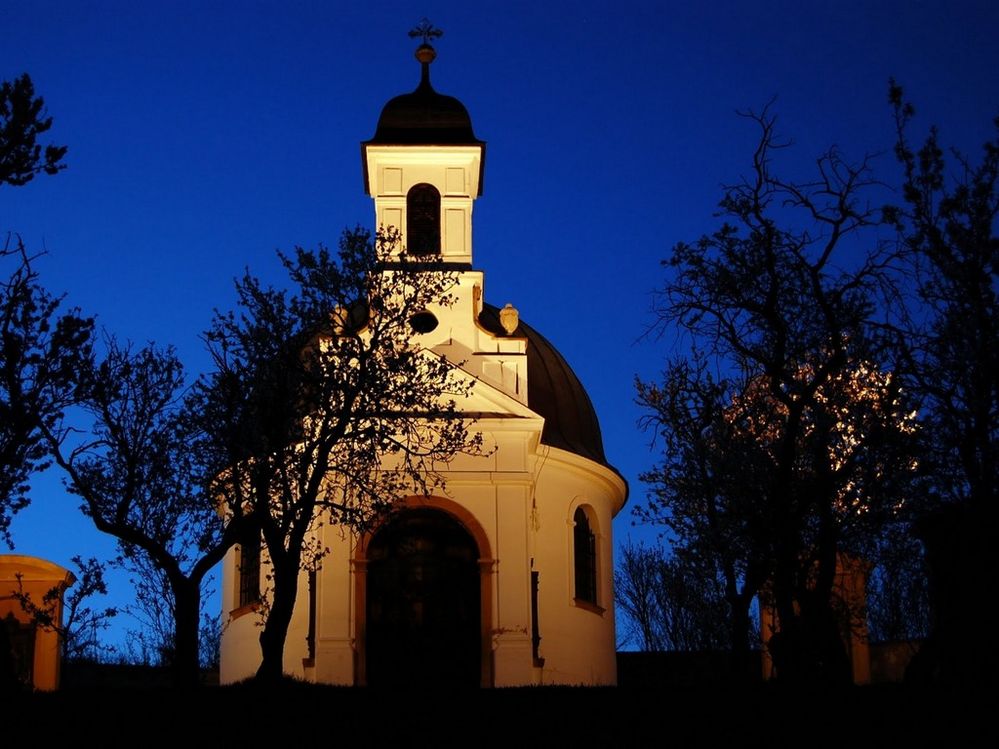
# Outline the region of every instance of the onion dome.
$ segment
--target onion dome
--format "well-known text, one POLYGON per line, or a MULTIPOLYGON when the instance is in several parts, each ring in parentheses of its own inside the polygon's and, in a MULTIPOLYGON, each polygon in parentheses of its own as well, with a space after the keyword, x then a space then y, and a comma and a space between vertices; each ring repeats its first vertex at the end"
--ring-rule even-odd
POLYGON ((483 145, 482 141, 475 137, 468 111, 458 99, 435 92, 430 82, 430 65, 436 57, 436 52, 430 44, 424 42, 416 51, 416 57, 422 69, 420 85, 412 92, 392 98, 382 109, 374 137, 364 145, 483 145))

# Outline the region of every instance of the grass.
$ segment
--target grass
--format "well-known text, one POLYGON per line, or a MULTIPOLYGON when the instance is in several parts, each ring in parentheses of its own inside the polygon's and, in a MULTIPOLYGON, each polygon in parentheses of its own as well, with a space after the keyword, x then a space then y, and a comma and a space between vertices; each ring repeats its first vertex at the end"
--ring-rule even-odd
POLYGON ((136 688, 106 687, 67 689, 57 693, 18 695, 3 700, 3 713, 17 719, 13 725, 38 726, 44 739, 103 746, 274 746, 282 749, 307 740, 309 746, 358 744, 368 747, 534 746, 635 747, 730 746, 810 746, 928 745, 937 736, 948 746, 993 746, 997 737, 990 695, 975 692, 959 693, 891 685, 835 690, 790 691, 768 684, 739 688, 698 687, 653 689, 544 687, 483 690, 381 690, 320 686, 291 681, 269 689, 250 684, 175 691, 160 687, 136 688))

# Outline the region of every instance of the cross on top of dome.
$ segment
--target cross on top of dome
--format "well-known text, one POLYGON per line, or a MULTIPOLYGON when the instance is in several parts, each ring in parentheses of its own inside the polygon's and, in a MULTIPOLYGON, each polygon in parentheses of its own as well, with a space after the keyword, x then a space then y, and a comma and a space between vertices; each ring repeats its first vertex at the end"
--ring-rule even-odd
POLYGON ((408 32, 410 38, 422 37, 424 45, 430 46, 430 39, 436 39, 442 36, 444 32, 440 29, 435 27, 425 16, 419 24, 408 32))

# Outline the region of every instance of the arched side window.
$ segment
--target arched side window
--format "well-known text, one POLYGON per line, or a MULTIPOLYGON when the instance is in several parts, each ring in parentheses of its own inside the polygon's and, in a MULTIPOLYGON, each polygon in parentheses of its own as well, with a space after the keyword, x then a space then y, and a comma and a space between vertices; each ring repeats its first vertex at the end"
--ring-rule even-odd
POLYGON ((239 592, 238 607, 240 608, 254 604, 260 601, 260 561, 261 545, 258 531, 257 533, 255 528, 253 533, 246 536, 239 545, 237 564, 239 579, 239 592))
POLYGON ((573 518, 574 523, 573 534, 574 566, 575 591, 574 596, 577 600, 595 605, 597 604, 597 553, 596 536, 591 527, 590 521, 584 509, 580 507, 575 510, 573 518))
POLYGON ((441 248, 441 199, 439 191, 432 185, 425 183, 414 185, 409 191, 406 199, 407 219, 407 252, 412 255, 424 256, 440 254, 441 248))

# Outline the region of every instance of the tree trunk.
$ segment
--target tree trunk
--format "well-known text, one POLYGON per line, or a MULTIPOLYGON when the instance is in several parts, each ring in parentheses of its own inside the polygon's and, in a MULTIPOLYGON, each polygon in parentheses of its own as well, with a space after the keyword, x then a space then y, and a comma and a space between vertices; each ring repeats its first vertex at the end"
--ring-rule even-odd
POLYGON ((777 621, 777 631, 772 634, 768 642, 768 646, 778 680, 788 682, 802 682, 801 654, 802 646, 800 620, 795 606, 797 591, 795 584, 795 552, 787 552, 787 544, 780 544, 776 550, 772 592, 777 621))
POLYGON ((749 648, 749 634, 750 626, 749 601, 742 596, 729 600, 730 614, 729 620, 730 628, 731 668, 733 680, 738 682, 747 680, 753 672, 750 664, 751 652, 749 648))
POLYGON ((830 605, 829 592, 812 589, 804 582, 798 586, 775 585, 774 594, 778 620, 778 630, 770 639, 769 646, 779 681, 795 684, 824 684, 828 685, 849 683, 851 676, 849 660, 841 636, 837 613, 830 605))
POLYGON ((807 598, 810 606, 801 608, 810 648, 808 653, 810 670, 818 681, 831 684, 851 684, 853 679, 852 668, 843 637, 851 638, 853 631, 852 612, 848 610, 849 601, 834 599, 834 590, 838 568, 838 543, 836 535, 836 524, 831 512, 834 501, 833 493, 830 489, 827 500, 821 504, 824 512, 816 557, 817 570, 812 590, 808 591, 807 598))
POLYGON ((201 596, 200 582, 185 578, 182 583, 174 583, 173 589, 175 601, 175 617, 173 679, 175 687, 188 688, 199 686, 199 651, 200 605, 201 596))
POLYGON ((274 589, 273 597, 265 624, 260 636, 262 661, 256 675, 258 682, 273 683, 279 682, 284 673, 283 668, 284 647, 297 596, 297 586, 299 567, 297 556, 294 561, 284 560, 279 563, 273 558, 274 589))

